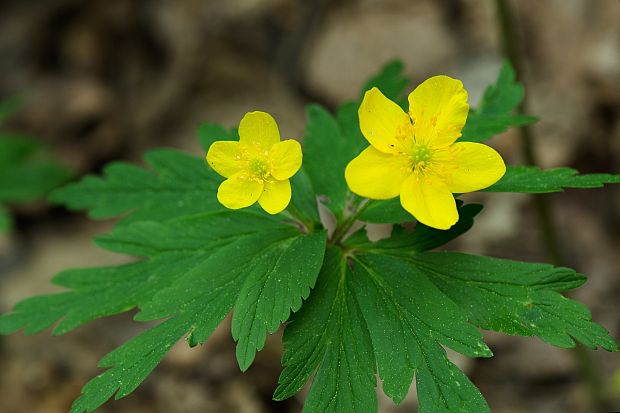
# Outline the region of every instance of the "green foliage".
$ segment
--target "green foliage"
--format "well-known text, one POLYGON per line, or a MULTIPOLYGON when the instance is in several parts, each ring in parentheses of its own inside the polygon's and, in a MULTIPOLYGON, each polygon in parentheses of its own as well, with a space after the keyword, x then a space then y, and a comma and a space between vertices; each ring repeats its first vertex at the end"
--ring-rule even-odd
POLYGON ((575 170, 567 167, 542 170, 538 167, 528 166, 512 166, 507 168, 506 174, 495 184, 484 191, 498 192, 544 193, 562 191, 566 188, 600 188, 605 184, 620 183, 620 175, 602 174, 589 174, 581 175, 575 170))
POLYGON ((386 63, 378 74, 370 78, 369 80, 362 88, 359 100, 361 102, 366 91, 376 87, 387 97, 400 105, 405 110, 407 110, 407 98, 404 93, 411 81, 403 74, 404 64, 398 60, 393 60, 393 61, 386 63))
POLYGON ((306 112, 307 116, 307 123, 304 144, 304 166, 312 183, 314 190, 321 196, 321 200, 337 217, 342 218, 351 213, 354 195, 348 190, 343 171, 349 161, 360 153, 368 144, 360 131, 357 110, 365 91, 377 86, 387 97, 404 105, 403 95, 409 80, 402 75, 403 64, 399 61, 394 61, 384 66, 380 73, 369 80, 361 90, 360 102, 348 102, 339 107, 335 117, 328 110, 317 104, 309 105, 306 112), (329 159, 329 168, 326 168, 326 155, 329 159))
POLYGON ((413 220, 413 216, 401 206, 400 200, 398 197, 393 199, 384 201, 372 201, 364 210, 360 215, 360 219, 367 222, 376 223, 400 223, 413 220))
POLYGON ((50 198, 52 202, 65 205, 72 210, 87 209, 90 217, 98 219, 114 217, 125 213, 124 222, 131 222, 146 220, 164 220, 196 213, 222 209, 215 196, 219 180, 217 174, 208 168, 203 160, 195 156, 171 149, 158 149, 145 153, 145 160, 152 170, 146 170, 134 165, 119 162, 111 163, 104 168, 102 176, 87 176, 79 182, 68 185, 53 192, 50 198))
MULTIPOLYGON (((147 169, 119 162, 105 168, 102 176, 90 176, 54 192, 51 200, 74 209, 87 209, 92 218, 121 218, 113 232, 95 239, 100 247, 139 258, 136 262, 118 266, 64 270, 54 280, 65 292, 26 299, 0 318, 0 335, 22 330, 29 335, 54 326, 53 334, 63 334, 96 319, 137 309, 136 322, 160 321, 103 358, 98 366, 106 370, 86 384, 71 413, 92 412, 112 397, 123 398, 137 388, 176 342, 184 338, 191 347, 202 344, 232 309, 232 330, 240 370, 247 370, 268 336, 285 323, 283 369, 274 397, 278 401, 292 396, 312 379, 304 413, 377 412, 377 372, 384 392, 399 404, 415 379, 421 413, 486 412, 490 410, 477 388, 446 356, 445 346, 470 357, 491 357, 479 328, 515 335, 534 336, 559 347, 573 347, 577 341, 591 348, 619 349, 604 328, 592 321, 588 309, 560 294, 581 285, 586 278, 569 269, 449 252, 432 252, 470 229, 483 206, 458 202, 460 222, 445 232, 416 223, 415 227, 395 225, 390 238, 371 243, 362 229, 342 239, 328 240, 317 210, 317 198, 334 212, 343 234, 354 221, 400 224, 413 218, 401 208, 399 200, 365 202, 349 192, 343 174, 346 164, 368 145, 358 127, 357 102, 347 102, 333 115, 319 105, 308 106, 303 168, 292 178, 293 199, 286 213, 270 217, 256 207, 234 212, 218 205, 215 194, 222 178, 210 170, 202 157, 168 149, 152 150, 145 155, 147 169)), ((470 114, 468 138, 482 140, 524 120, 511 112, 523 99, 523 90, 506 64, 497 82, 487 89, 480 107, 470 114)), ((530 167, 510 167, 505 177, 488 190, 510 192, 547 192, 569 187, 595 187, 619 181, 614 175, 580 175, 568 168, 545 171, 530 167)), ((391 62, 361 90, 376 86, 392 99, 404 104, 406 80, 400 62, 391 62)), ((206 123, 199 130, 200 141, 205 151, 215 141, 237 139, 237 131, 206 123)))
POLYGON ((537 121, 537 117, 515 114, 514 112, 524 99, 524 87, 516 81, 514 70, 508 61, 504 61, 501 71, 495 84, 489 86, 484 93, 478 108, 470 110, 466 124, 462 132, 461 141, 482 142, 512 127, 526 125, 537 121))
MULTIPOLYGON (((12 218, 6 206, 18 203, 30 202, 43 197, 51 190, 68 180, 71 176, 71 172, 66 168, 51 160, 43 145, 31 138, 7 132, 0 132, 0 233, 9 230, 12 224, 12 218)), ((8 101, 0 103, 0 121, 11 115, 18 107, 18 101, 8 101)))
POLYGON ((283 358, 284 368, 274 398, 279 399, 290 397, 302 387, 318 367, 304 407, 305 412, 376 412, 375 373, 378 366, 384 392, 398 403, 407 393, 415 371, 422 411, 489 411, 484 400, 475 387, 447 358, 442 344, 474 357, 491 355, 480 334, 465 318, 456 305, 441 294, 425 275, 415 272, 411 266, 395 257, 370 254, 348 258, 336 250, 329 250, 315 290, 300 312, 295 315, 284 336, 285 352, 283 358))
POLYGON ((11 229, 13 224, 12 218, 9 212, 1 206, 0 207, 0 233, 5 232, 11 229))
POLYGON ((413 265, 428 275, 434 284, 466 313, 471 322, 484 329, 502 332, 511 335, 536 336, 553 345, 565 348, 575 347, 575 340, 592 349, 601 347, 609 351, 618 351, 618 346, 605 329, 591 321, 591 314, 584 306, 561 295, 560 292, 576 288, 585 282, 585 277, 568 268, 556 268, 547 264, 533 264, 458 253, 439 253, 411 254, 410 259, 413 265))
POLYGON ((98 245, 112 251, 118 251, 148 258, 137 263, 114 267, 72 270, 61 273, 53 280, 56 284, 73 289, 67 293, 37 297, 18 304, 12 313, 0 318, 0 332, 6 334, 24 327, 25 333, 36 333, 61 320, 54 330, 54 334, 63 334, 93 319, 128 311, 138 306, 142 311, 135 318, 141 321, 169 319, 122 346, 102 360, 99 366, 110 368, 84 388, 82 397, 75 402, 74 411, 93 410, 118 391, 117 398, 128 394, 143 380, 175 342, 187 335, 190 346, 204 342, 233 306, 233 335, 237 343, 237 357, 242 370, 247 369, 253 360, 256 351, 262 349, 267 334, 275 332, 291 311, 297 311, 314 285, 325 251, 325 235, 322 231, 306 235, 279 220, 250 212, 223 211, 192 216, 170 221, 165 224, 145 221, 132 223, 118 228, 112 234, 97 238, 98 245), (132 371, 129 378, 119 375, 121 371, 132 371))
POLYGON ((374 242, 369 241, 364 232, 360 230, 342 243, 355 251, 373 252, 377 250, 384 252, 389 250, 398 251, 413 251, 420 252, 436 248, 442 246, 466 232, 474 225, 474 217, 478 215, 482 209, 482 205, 476 204, 463 205, 463 202, 458 201, 459 222, 448 230, 442 231, 437 230, 420 223, 416 225, 414 230, 409 229, 401 226, 394 226, 390 237, 374 242))

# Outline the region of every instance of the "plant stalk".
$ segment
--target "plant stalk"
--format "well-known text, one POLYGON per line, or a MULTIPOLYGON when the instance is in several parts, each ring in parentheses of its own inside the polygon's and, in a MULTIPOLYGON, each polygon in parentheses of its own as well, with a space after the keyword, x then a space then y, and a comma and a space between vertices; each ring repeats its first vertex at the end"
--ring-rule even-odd
POLYGON ((359 205, 355 212, 346 219, 345 219, 343 223, 337 227, 330 241, 331 244, 336 244, 343 240, 343 239, 351 228, 355 223, 359 217, 369 205, 371 201, 365 198, 359 205))
MULTIPOLYGON (((577 368, 587 387, 591 406, 594 411, 609 411, 611 407, 604 390, 604 385, 598 364, 586 348, 578 344, 572 351, 576 362, 577 368)), ((559 266, 563 265, 564 260, 554 221, 554 213, 548 196, 543 194, 535 194, 532 198, 541 228, 541 233, 549 258, 554 265, 559 266)), ((496 0, 497 15, 503 51, 505 56, 511 61, 514 67, 517 79, 523 80, 523 69, 519 49, 519 40, 514 31, 513 21, 514 17, 508 0, 496 0)), ((519 128, 522 146, 522 155, 526 163, 532 165, 538 165, 538 158, 531 129, 527 124, 519 128)), ((526 106, 526 97, 517 110, 521 114, 527 113, 526 106)))

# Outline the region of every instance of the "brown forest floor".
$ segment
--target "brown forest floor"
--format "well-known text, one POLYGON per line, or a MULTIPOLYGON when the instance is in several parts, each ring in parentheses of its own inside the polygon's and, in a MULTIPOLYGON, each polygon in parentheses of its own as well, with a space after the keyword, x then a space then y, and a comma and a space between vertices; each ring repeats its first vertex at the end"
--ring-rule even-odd
MULTIPOLYGON (((25 93, 28 103, 9 126, 46 140, 61 159, 83 173, 96 173, 108 161, 121 159, 139 162, 144 149, 168 145, 200 154, 195 134, 198 123, 209 120, 233 127, 247 110, 261 109, 275 114, 285 138, 303 135, 304 105, 313 100, 332 107, 342 100, 355 97, 364 79, 392 57, 403 58, 415 83, 433 74, 446 73, 464 80, 474 104, 483 89, 496 75, 500 60, 498 34, 492 1, 452 0, 349 0, 331 1, 254 0, 220 1, 53 0, 33 2, 3 0, 0 4, 0 99, 25 93)), ((583 172, 620 172, 620 3, 609 0, 514 1, 530 111, 543 119, 533 128, 542 166, 572 166, 583 172)), ((178 345, 154 373, 131 397, 107 404, 98 411, 127 413, 300 412, 300 400, 277 403, 269 401, 279 373, 280 336, 274 335, 247 374, 239 373, 228 328, 223 324, 206 345, 194 350, 178 345)), ((13 336, 0 339, 0 413, 65 413, 82 385, 97 372, 96 363, 100 357, 145 327, 125 315, 95 322, 66 336, 52 338, 47 332, 33 337, 13 336)), ((488 341, 496 356, 489 360, 457 360, 484 393, 495 413, 547 412, 593 413, 588 405, 587 390, 572 353, 549 346, 535 339, 488 334, 488 341)), ((121 262, 124 258, 97 249, 89 238, 111 228, 111 222, 90 222, 82 215, 38 205, 18 209, 18 229, 12 237, 0 240, 0 311, 7 311, 16 301, 36 293, 54 291, 48 280, 59 270, 70 267, 121 262)), ((590 307, 595 319, 620 338, 620 187, 570 192, 550 196, 566 264, 589 276, 589 282, 573 295, 590 307)), ((486 207, 475 228, 454 245, 454 249, 531 261, 549 261, 538 232, 536 216, 527 196, 473 195, 472 199, 485 199, 486 207)), ((611 378, 620 368, 620 356, 599 351, 590 353, 599 368, 604 388, 612 392, 611 378)), ((492 141, 511 162, 519 162, 519 139, 512 131, 492 141)), ((413 396, 398 409, 382 398, 381 413, 416 411, 413 396)), ((620 388, 615 389, 616 410, 620 410, 620 388)))

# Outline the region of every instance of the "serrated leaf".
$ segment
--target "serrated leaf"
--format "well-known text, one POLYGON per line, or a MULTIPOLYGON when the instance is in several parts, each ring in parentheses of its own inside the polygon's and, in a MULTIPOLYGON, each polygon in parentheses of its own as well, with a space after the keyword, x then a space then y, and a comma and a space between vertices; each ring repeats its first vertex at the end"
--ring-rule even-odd
POLYGON ((148 170, 126 163, 111 163, 104 168, 102 176, 87 176, 79 182, 68 185, 53 192, 50 198, 52 202, 65 205, 72 210, 84 209, 88 210, 89 216, 96 219, 109 218, 125 214, 124 223, 142 220, 164 220, 204 212, 223 210, 216 198, 217 187, 222 179, 206 165, 204 159, 171 149, 158 149, 145 153, 145 160, 152 170, 148 170))
POLYGON ((398 403, 406 396, 415 371, 420 412, 452 412, 456 411, 479 412, 488 411, 488 406, 476 388, 447 358, 442 344, 470 357, 489 357, 493 354, 483 342, 480 332, 472 325, 467 322, 460 308, 443 295, 425 276, 400 259, 381 255, 370 254, 357 256, 352 276, 355 280, 351 286, 369 328, 384 392, 398 403))
POLYGON ((255 260, 254 268, 248 271, 248 275, 235 304, 235 311, 232 322, 232 335, 237 342, 237 357, 241 370, 245 371, 253 361, 257 350, 262 350, 267 333, 274 333, 282 322, 286 321, 291 311, 295 312, 302 306, 302 300, 307 298, 315 282, 324 255, 325 241, 324 234, 314 234, 309 236, 295 238, 272 249, 255 260))
POLYGON ((315 288, 301 310, 295 314, 292 321, 285 329, 283 363, 284 367, 273 399, 282 400, 292 396, 301 389, 318 367, 314 380, 304 406, 303 412, 366 412, 371 413, 376 411, 377 400, 375 390, 375 361, 369 334, 363 321, 359 308, 347 286, 348 281, 346 264, 338 249, 330 248, 326 254, 324 263, 315 288))
POLYGON ((92 412, 113 396, 118 400, 134 391, 159 363, 174 344, 183 337, 191 326, 191 321, 183 318, 172 318, 155 327, 150 329, 124 344, 101 361, 99 366, 110 368, 107 371, 97 376, 83 387, 81 396, 74 402, 71 408, 71 413, 92 412))
MULTIPOLYGON (((114 162, 105 167, 101 176, 86 176, 79 182, 70 184, 53 192, 50 197, 50 201, 64 205, 73 210, 86 209, 92 219, 103 219, 122 216, 121 224, 152 220, 167 220, 200 213, 225 210, 216 199, 217 188, 224 179, 216 173, 208 166, 203 158, 172 149, 156 149, 146 153, 144 157, 150 169, 144 169, 135 165, 122 162, 114 162)), ((291 180, 293 197, 290 203, 299 210, 302 219, 310 223, 319 221, 314 192, 304 172, 300 171, 291 180)), ((216 140, 229 140, 237 138, 236 131, 228 131, 223 127, 212 124, 203 124, 200 130, 200 137, 202 144, 207 145, 216 140)))
POLYGON ((384 391, 398 402, 403 399, 416 371, 421 412, 488 411, 488 407, 475 387, 447 359, 441 343, 471 356, 491 356, 490 351, 481 340, 481 335, 473 326, 468 324, 457 306, 446 297, 422 274, 412 271, 411 265, 395 257, 366 254, 347 260, 337 249, 330 249, 327 255, 315 289, 300 311, 295 314, 284 335, 283 371, 274 397, 279 400, 290 397, 302 388, 316 370, 316 374, 305 403, 304 412, 376 412, 375 382, 376 362, 384 385, 384 391))
POLYGON ((620 183, 620 175, 604 174, 587 174, 581 175, 575 170, 567 167, 543 170, 534 166, 509 166, 505 175, 495 184, 483 191, 494 192, 544 193, 563 191, 566 188, 599 188, 607 184, 620 183))
POLYGON ((27 334, 38 332, 61 320, 53 332, 60 335, 88 321, 140 307, 142 311, 135 318, 140 321, 169 319, 122 346, 102 360, 101 366, 111 368, 88 383, 74 407, 75 412, 92 411, 115 393, 117 398, 129 394, 143 380, 175 342, 187 335, 191 346, 204 342, 233 306, 242 314, 233 318, 234 337, 239 341, 239 363, 243 370, 250 365, 256 351, 262 348, 267 334, 275 332, 309 293, 319 271, 325 249, 326 235, 324 231, 305 234, 275 218, 247 211, 220 211, 173 220, 165 223, 151 222, 137 222, 119 227, 111 234, 97 238, 97 244, 111 250, 146 257, 143 261, 123 266, 72 270, 61 273, 54 279, 55 283, 73 289, 65 293, 31 298, 17 304, 13 312, 0 317, 0 333, 7 334, 23 328, 27 334))
POLYGON ((516 79, 514 70, 508 61, 504 61, 497 80, 494 84, 487 87, 479 104, 475 110, 471 110, 459 141, 482 142, 487 140, 495 135, 503 132, 512 127, 526 125, 537 121, 536 117, 514 113, 523 100, 524 96, 524 88, 516 79))
POLYGON ((547 264, 533 264, 458 253, 426 253, 410 255, 411 262, 467 314, 471 322, 484 329, 497 331, 512 335, 536 336, 553 345, 565 348, 574 347, 577 340, 589 348, 601 347, 609 351, 618 351, 618 345, 603 327, 593 322, 590 313, 586 307, 561 295, 560 292, 576 288, 585 282, 585 277, 568 268, 557 268, 547 264))

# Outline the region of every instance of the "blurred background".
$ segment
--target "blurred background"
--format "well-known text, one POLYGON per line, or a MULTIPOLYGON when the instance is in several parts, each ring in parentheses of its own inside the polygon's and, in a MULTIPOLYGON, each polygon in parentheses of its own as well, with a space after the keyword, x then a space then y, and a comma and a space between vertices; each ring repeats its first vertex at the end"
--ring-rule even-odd
MULTIPOLYGON (((444 73, 462 79, 475 106, 485 86, 496 79, 506 39, 512 44, 527 95, 527 111, 542 118, 531 130, 540 166, 571 166, 583 172, 620 172, 620 2, 616 0, 507 0, 513 31, 502 40, 496 0, 175 0, 30 0, 0 0, 0 100, 20 95, 26 104, 3 127, 36 136, 48 144, 57 158, 80 174, 97 173, 112 159, 139 162, 145 149, 162 146, 181 148, 202 156, 195 132, 203 120, 235 127, 245 112, 258 109, 273 113, 285 138, 304 136, 304 105, 315 101, 332 108, 344 100, 357 98, 361 84, 388 60, 400 57, 415 84, 432 75, 444 73)), ((495 357, 487 360, 454 359, 481 389, 495 413, 550 412, 593 413, 601 410, 591 400, 604 395, 610 410, 620 410, 620 356, 599 351, 588 353, 589 361, 535 339, 486 334, 495 357)), ((270 401, 280 370, 280 335, 272 336, 247 374, 239 373, 228 326, 225 322, 205 345, 190 351, 182 342, 131 397, 104 405, 99 411, 131 413, 299 412, 302 398, 279 403, 270 401)), ((0 339, 0 413, 65 413, 83 384, 97 373, 97 359, 144 328, 125 315, 95 322, 65 336, 53 338, 47 333, 25 338, 20 334, 0 339)), ((56 290, 48 281, 60 269, 124 262, 126 258, 95 248, 90 237, 111 230, 112 222, 91 222, 83 215, 40 203, 16 208, 16 227, 11 235, 0 237, 0 312, 8 311, 20 298, 56 290)), ((588 283, 572 295, 590 307, 595 319, 620 339, 620 186, 586 191, 573 190, 548 197, 564 263, 589 276, 588 283)), ((455 249, 529 261, 552 261, 541 235, 536 209, 528 196, 500 194, 476 195, 469 200, 484 200, 486 207, 473 230, 453 245, 455 249)), ((510 163, 523 162, 519 132, 513 130, 491 141, 510 163)), ((416 412, 414 393, 398 408, 382 396, 380 412, 416 412)))

